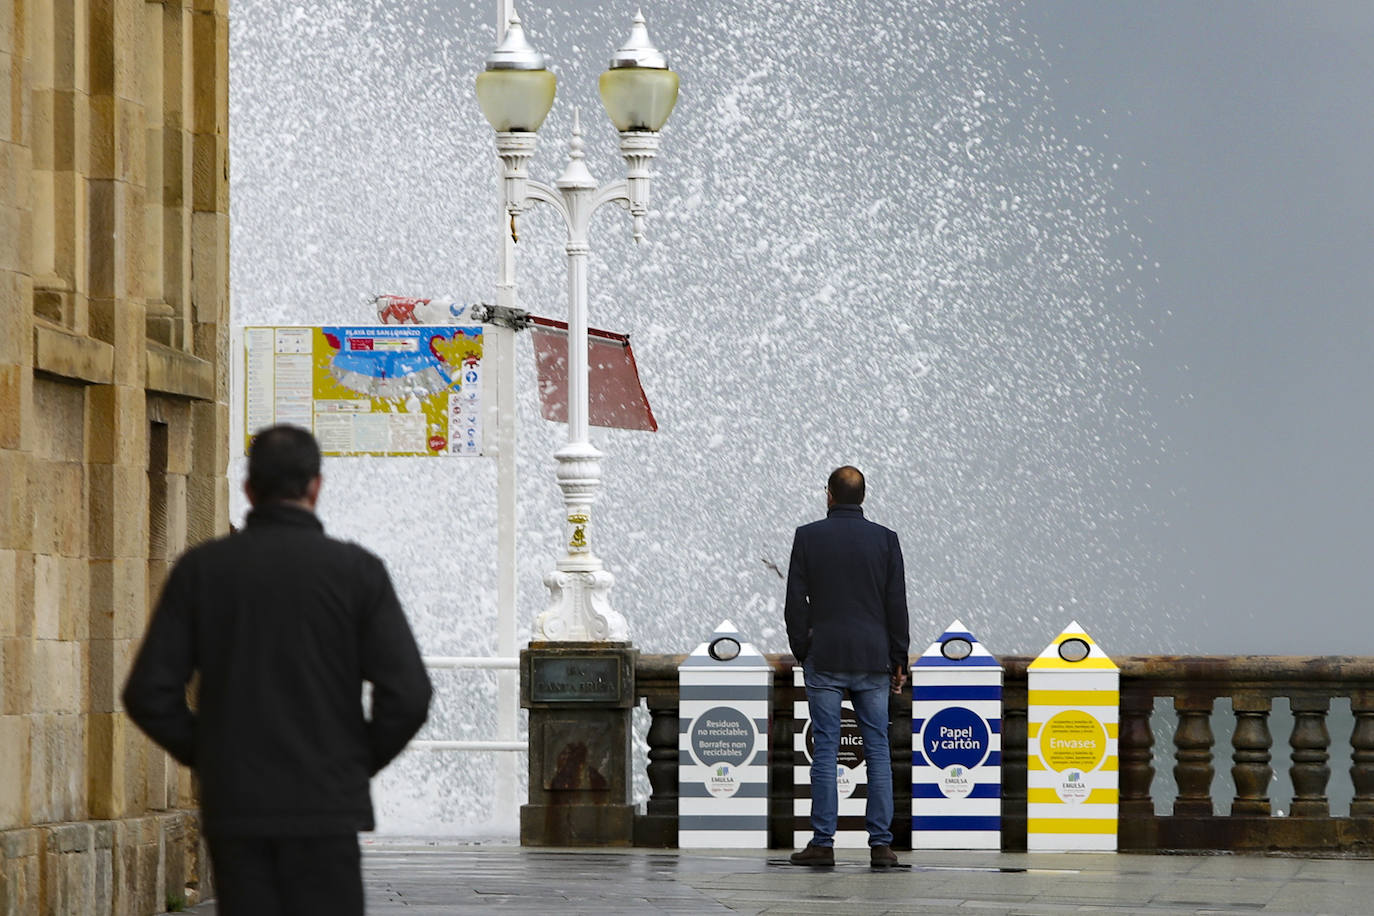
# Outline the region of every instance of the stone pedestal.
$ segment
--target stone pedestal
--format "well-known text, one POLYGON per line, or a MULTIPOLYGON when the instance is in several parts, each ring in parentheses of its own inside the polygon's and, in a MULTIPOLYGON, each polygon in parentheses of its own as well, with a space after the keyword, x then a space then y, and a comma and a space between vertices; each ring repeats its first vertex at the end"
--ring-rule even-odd
POLYGON ((529 711, 529 803, 521 807, 521 844, 529 846, 627 846, 632 845, 635 809, 631 801, 631 716, 636 696, 634 677, 637 651, 626 642, 532 642, 521 654, 521 705, 529 711))

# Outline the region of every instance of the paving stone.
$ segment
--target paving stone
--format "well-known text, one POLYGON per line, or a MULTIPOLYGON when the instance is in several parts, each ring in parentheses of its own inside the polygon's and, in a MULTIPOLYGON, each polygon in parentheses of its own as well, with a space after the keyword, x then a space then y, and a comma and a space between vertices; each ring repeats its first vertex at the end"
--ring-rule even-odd
MULTIPOLYGON (((1236 856, 1042 855, 991 855, 974 858, 959 852, 903 853, 916 867, 879 873, 853 862, 817 871, 781 865, 782 851, 546 850, 490 843, 365 838, 364 867, 369 914, 431 916, 493 911, 525 914, 570 913, 775 913, 872 916, 890 913, 986 913, 1055 916, 1066 913, 1145 914, 1353 914, 1370 912, 1369 901, 1374 899, 1374 865, 1366 860, 1314 860, 1236 856)), ((216 913, 212 901, 189 911, 205 916, 216 913)))

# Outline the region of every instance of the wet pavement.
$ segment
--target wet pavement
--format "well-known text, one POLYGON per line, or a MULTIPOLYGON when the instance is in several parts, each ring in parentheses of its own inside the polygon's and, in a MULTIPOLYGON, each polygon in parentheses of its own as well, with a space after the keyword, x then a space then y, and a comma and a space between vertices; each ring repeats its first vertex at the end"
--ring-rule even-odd
MULTIPOLYGON (((869 869, 866 850, 837 850, 837 867, 813 870, 786 865, 787 850, 558 850, 446 841, 367 838, 363 845, 368 914, 433 916, 491 910, 535 914, 676 913, 861 914, 914 913, 1059 914, 1067 913, 1374 914, 1374 861, 1244 856, 1160 856, 1104 854, 1017 854, 939 851, 898 853, 910 867, 889 871, 869 869)), ((203 916, 215 913, 212 902, 190 910, 203 916)))

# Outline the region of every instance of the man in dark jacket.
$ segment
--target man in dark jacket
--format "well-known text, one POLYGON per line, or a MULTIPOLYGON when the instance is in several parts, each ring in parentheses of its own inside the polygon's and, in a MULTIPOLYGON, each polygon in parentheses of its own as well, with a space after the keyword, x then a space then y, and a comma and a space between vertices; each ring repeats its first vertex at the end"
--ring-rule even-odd
POLYGON ((785 616, 791 651, 803 667, 814 742, 811 779, 813 837, 805 849, 791 855, 795 865, 825 866, 834 865, 833 843, 837 820, 837 767, 843 694, 849 692, 861 733, 867 770, 866 825, 869 835, 871 865, 887 868, 899 864, 891 849, 893 806, 892 780, 888 733, 888 695, 900 692, 905 683, 909 638, 903 559, 898 538, 893 531, 865 519, 861 506, 865 493, 865 478, 854 466, 836 468, 826 486, 828 517, 796 529, 788 571, 785 616))
POLYGON ((171 572, 122 696, 129 715, 151 738, 198 774, 204 828, 214 869, 221 916, 303 913, 362 914, 363 894, 357 832, 375 827, 368 781, 402 750, 426 719, 431 689, 417 646, 381 560, 359 546, 328 538, 313 511, 321 487, 319 448, 311 433, 293 426, 275 426, 259 433, 252 444, 245 490, 253 507, 243 532, 204 543, 185 553, 171 572), (187 706, 186 687, 198 671, 195 710, 187 706), (371 714, 366 716, 362 701, 363 682, 371 683, 371 714))

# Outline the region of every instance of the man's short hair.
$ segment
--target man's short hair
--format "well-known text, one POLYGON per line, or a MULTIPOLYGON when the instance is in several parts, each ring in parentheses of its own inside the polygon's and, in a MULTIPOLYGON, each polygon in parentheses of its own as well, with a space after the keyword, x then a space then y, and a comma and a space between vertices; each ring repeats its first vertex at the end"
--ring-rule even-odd
POLYGON ((827 487, 834 502, 840 504, 861 505, 865 496, 865 479, 863 474, 856 468, 852 466, 843 466, 834 470, 828 480, 827 487))
POLYGON ((317 441, 309 431, 292 425, 277 425, 260 430, 254 437, 250 447, 248 461, 248 483, 253 492, 254 500, 259 503, 299 499, 306 496, 309 485, 321 472, 321 454, 317 441))

